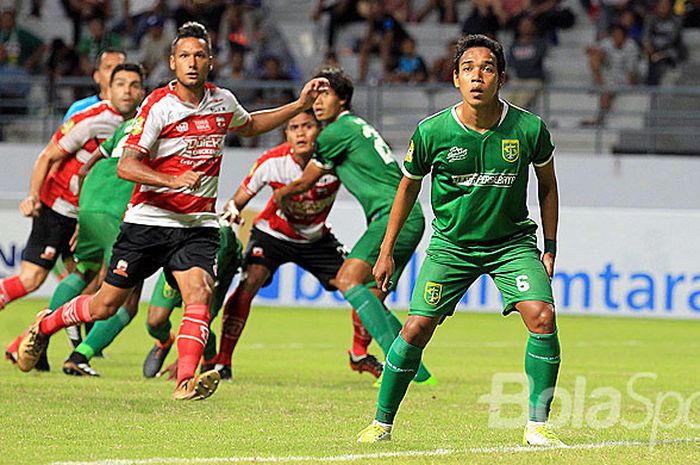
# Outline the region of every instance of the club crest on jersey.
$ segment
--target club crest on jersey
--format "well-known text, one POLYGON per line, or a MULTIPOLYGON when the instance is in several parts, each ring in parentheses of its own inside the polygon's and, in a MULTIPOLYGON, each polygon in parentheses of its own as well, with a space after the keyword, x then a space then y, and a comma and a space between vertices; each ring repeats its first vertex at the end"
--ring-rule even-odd
POLYGON ((425 302, 432 306, 436 305, 440 302, 442 295, 443 288, 442 284, 437 283, 428 281, 425 286, 424 298, 425 302))
POLYGON ((226 118, 223 116, 216 116, 215 119, 216 124, 218 128, 226 128, 226 118))
POLYGON ((125 260, 119 260, 117 264, 115 270, 114 268, 113 273, 124 277, 128 277, 127 269, 128 267, 128 262, 125 260))
POLYGON ((40 256, 41 259, 49 260, 53 260, 55 257, 57 252, 55 248, 51 246, 46 246, 43 253, 40 256))
POLYGON ((413 140, 411 140, 410 144, 406 153, 404 161, 407 163, 411 163, 413 160, 413 155, 415 147, 414 144, 413 140))
POLYGON ((141 116, 140 116, 135 119, 133 125, 132 123, 131 135, 137 136, 141 134, 143 132, 144 124, 145 119, 141 116))
POLYGON ((519 158, 520 152, 520 145, 518 139, 511 140, 504 139, 502 142, 502 156, 504 160, 510 163, 514 163, 519 158))
POLYGON ((66 134, 73 128, 75 124, 73 120, 71 118, 62 125, 60 130, 61 134, 65 135, 66 134))

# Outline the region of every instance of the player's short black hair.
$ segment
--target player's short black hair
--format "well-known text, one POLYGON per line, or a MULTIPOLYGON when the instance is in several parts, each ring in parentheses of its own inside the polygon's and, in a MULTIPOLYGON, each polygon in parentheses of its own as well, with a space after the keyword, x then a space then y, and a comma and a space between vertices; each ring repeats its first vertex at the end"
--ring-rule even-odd
POLYGON ((209 54, 211 54, 212 46, 210 36, 205 26, 198 22, 194 21, 190 21, 185 23, 178 28, 176 36, 172 41, 170 51, 171 55, 174 55, 177 43, 180 39, 187 38, 194 38, 204 40, 207 45, 209 54))
MULTIPOLYGON (((307 114, 311 116, 315 124, 319 127, 320 123, 316 117, 314 112, 312 108, 311 108, 304 110, 301 114, 307 114)), ((288 121, 287 124, 289 121, 288 119, 288 121)))
POLYGON ((462 36, 457 43, 457 49, 453 61, 453 69, 456 74, 459 70, 459 62, 463 54, 469 49, 479 47, 488 48, 494 55, 496 59, 496 66, 498 74, 502 73, 506 71, 506 61, 502 45, 497 41, 481 34, 469 34, 471 35, 462 36))
POLYGON ((111 85, 117 73, 121 71, 133 72, 139 74, 140 80, 143 86, 145 79, 145 73, 144 69, 140 64, 136 63, 127 63, 129 62, 119 64, 113 69, 111 74, 109 83, 111 85))
POLYGON ((340 68, 324 68, 316 73, 315 78, 325 78, 329 81, 330 87, 336 94, 340 100, 345 100, 344 109, 349 110, 351 109, 351 102, 354 90, 354 87, 351 78, 340 68))
POLYGON ((98 70, 104 55, 109 54, 121 54, 126 58, 127 55, 125 51, 120 49, 111 47, 108 47, 101 50, 98 54, 95 59, 94 70, 98 70))

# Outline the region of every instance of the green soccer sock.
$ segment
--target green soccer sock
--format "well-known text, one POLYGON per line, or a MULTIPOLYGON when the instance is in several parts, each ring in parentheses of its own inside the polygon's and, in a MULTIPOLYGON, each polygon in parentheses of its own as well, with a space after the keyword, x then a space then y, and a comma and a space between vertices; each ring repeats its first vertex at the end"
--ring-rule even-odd
MULTIPOLYGON (((397 335, 399 334, 403 326, 398 318, 394 312, 390 310, 385 307, 385 312, 387 320, 392 332, 397 335)), ((415 376, 414 381, 419 382, 423 382, 431 378, 431 374, 421 361, 419 365, 417 372, 415 376)))
MULTIPOLYGON (((371 335, 381 347, 386 357, 392 344, 401 331, 403 325, 395 314, 386 308, 382 302, 364 285, 358 285, 348 290, 344 295, 345 299, 355 308, 360 319, 371 335)), ((416 381, 421 382, 430 378, 431 374, 421 362, 416 377, 416 381)))
POLYGON ((83 290, 87 287, 87 283, 78 275, 74 273, 71 273, 60 282, 54 292, 49 303, 48 308, 53 311, 81 294, 83 290))
POLYGON ((90 360, 94 355, 110 345, 123 328, 127 326, 131 319, 129 313, 121 306, 116 314, 106 320, 101 320, 96 322, 84 341, 76 348, 76 352, 80 353, 90 360))
POLYGON ((404 397, 410 383, 416 375, 419 366, 422 353, 422 349, 408 343, 399 335, 394 341, 386 358, 379 395, 375 419, 381 423, 392 424, 400 404, 404 397))
POLYGON ((152 327, 146 323, 148 334, 157 340, 162 344, 166 344, 169 340, 171 334, 172 324, 169 319, 162 324, 156 327, 152 327))
POLYGON ((525 359, 525 371, 528 377, 530 393, 529 398, 529 417, 531 421, 543 422, 548 419, 550 408, 554 393, 560 361, 560 347, 557 332, 549 334, 540 334, 530 333, 527 344, 525 359))

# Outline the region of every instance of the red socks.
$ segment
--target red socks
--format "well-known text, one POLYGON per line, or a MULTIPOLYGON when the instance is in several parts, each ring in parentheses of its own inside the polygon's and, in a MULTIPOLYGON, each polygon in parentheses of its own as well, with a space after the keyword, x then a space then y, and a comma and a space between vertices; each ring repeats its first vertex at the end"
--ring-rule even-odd
POLYGON ((15 275, 0 280, 0 311, 9 303, 28 294, 28 292, 23 285, 19 276, 15 275))
POLYGON ((372 340, 372 337, 361 321, 354 307, 352 310, 352 318, 354 330, 352 352, 355 356, 362 356, 368 353, 367 349, 372 340))
POLYGON ((81 323, 88 323, 93 321, 90 312, 89 305, 95 295, 80 295, 57 309, 54 312, 43 318, 40 324, 40 330, 44 335, 49 336, 61 329, 81 323))
POLYGON ((225 365, 231 365, 232 354, 243 330, 249 315, 252 301, 255 295, 239 287, 238 287, 234 293, 230 296, 225 305, 222 320, 221 340, 217 363, 225 365))
POLYGON ((210 317, 209 305, 205 304, 190 304, 185 306, 184 314, 177 338, 178 360, 178 374, 177 385, 179 386, 183 381, 194 377, 198 365, 200 360, 209 335, 209 329, 208 325, 210 317))

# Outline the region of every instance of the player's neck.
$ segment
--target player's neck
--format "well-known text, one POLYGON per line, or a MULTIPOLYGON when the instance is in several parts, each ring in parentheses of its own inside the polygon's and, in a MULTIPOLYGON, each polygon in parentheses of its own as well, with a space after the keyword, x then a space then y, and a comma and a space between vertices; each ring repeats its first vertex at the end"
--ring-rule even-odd
POLYGON ((196 106, 200 103, 204 96, 205 90, 205 86, 186 86, 181 83, 178 80, 175 85, 175 91, 179 98, 184 101, 191 104, 196 106))
POLYGON ((458 117, 464 125, 479 132, 484 132, 496 126, 500 120, 503 109, 503 104, 500 99, 496 98, 491 104, 485 106, 475 107, 463 102, 457 106, 456 111, 458 117))
POLYGON ((305 167, 308 163, 311 158, 312 154, 312 152, 306 153, 307 154, 302 154, 292 151, 292 155, 295 160, 301 167, 305 167))
POLYGON ((104 101, 102 100, 107 100, 109 99, 109 95, 108 90, 104 90, 104 91, 101 90, 98 95, 99 100, 104 101))

